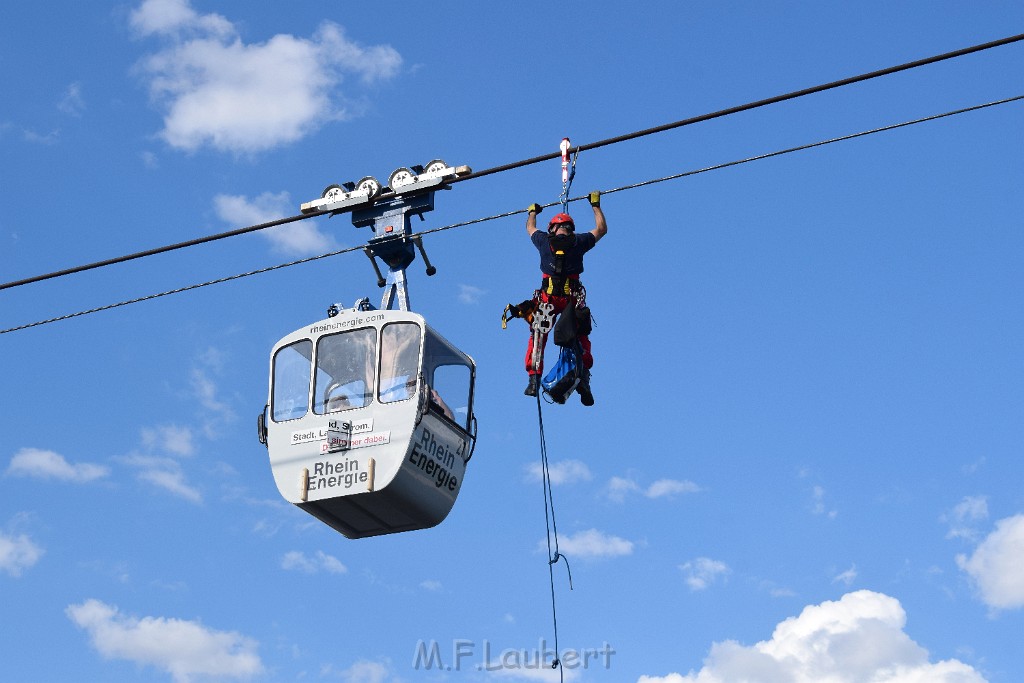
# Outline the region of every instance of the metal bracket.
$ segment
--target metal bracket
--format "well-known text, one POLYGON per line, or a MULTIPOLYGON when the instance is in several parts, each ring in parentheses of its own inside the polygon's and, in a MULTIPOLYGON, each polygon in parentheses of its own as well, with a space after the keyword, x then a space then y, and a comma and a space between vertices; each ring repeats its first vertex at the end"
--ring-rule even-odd
MULTIPOLYGON (((438 158, 423 166, 396 169, 389 178, 389 187, 384 187, 373 177, 365 177, 357 183, 346 183, 328 186, 320 199, 301 204, 302 213, 331 212, 331 216, 351 211, 353 225, 357 227, 371 227, 373 234, 363 249, 370 260, 377 278, 377 285, 386 288, 380 306, 384 309, 392 309, 396 305, 402 310, 410 310, 405 271, 415 259, 417 249, 423 258, 428 276, 434 275, 436 270, 427 257, 421 238, 412 236, 411 218, 418 215, 423 221, 423 214, 434 209, 434 193, 439 189, 449 189, 447 182, 471 174, 473 170, 467 166, 451 167, 438 158), (377 257, 388 266, 389 272, 385 278, 378 266, 377 257)), ((329 310, 329 316, 337 315, 343 308, 334 303, 329 310)))

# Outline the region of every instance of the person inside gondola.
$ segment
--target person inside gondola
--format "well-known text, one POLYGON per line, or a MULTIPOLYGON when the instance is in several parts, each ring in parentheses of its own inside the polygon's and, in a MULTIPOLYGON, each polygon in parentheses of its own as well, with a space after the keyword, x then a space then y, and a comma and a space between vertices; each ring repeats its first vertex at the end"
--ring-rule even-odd
POLYGON ((376 361, 376 332, 371 328, 347 331, 323 337, 318 344, 318 377, 322 376, 327 388, 322 398, 324 402, 323 406, 315 405, 316 413, 333 412, 366 406, 371 399, 376 361))
POLYGON ((437 390, 432 387, 430 391, 432 404, 436 406, 447 417, 454 422, 455 420, 455 416, 450 408, 437 391, 437 390))
POLYGON ((412 397, 416 386, 420 344, 420 327, 412 323, 393 323, 383 327, 381 339, 380 400, 384 403, 401 401, 412 397))
MULTIPOLYGON (((546 231, 538 229, 536 223, 542 207, 533 203, 528 209, 526 230, 540 257, 540 266, 543 278, 541 288, 535 292, 533 303, 551 303, 555 315, 561 314, 572 300, 577 310, 586 309, 586 291, 580 279, 584 266, 584 255, 607 234, 607 223, 600 205, 600 192, 591 192, 588 197, 595 218, 595 228, 588 232, 576 233, 574 220, 567 213, 559 213, 552 217, 546 231)), ((543 350, 548 334, 541 334, 539 338, 540 349, 539 363, 534 361, 534 337, 531 333, 525 359, 529 379, 525 394, 529 396, 537 396, 543 369, 543 350)), ((578 338, 582 349, 583 375, 577 388, 582 404, 592 406, 594 401, 590 386, 590 369, 593 364, 589 334, 580 334, 578 338)))

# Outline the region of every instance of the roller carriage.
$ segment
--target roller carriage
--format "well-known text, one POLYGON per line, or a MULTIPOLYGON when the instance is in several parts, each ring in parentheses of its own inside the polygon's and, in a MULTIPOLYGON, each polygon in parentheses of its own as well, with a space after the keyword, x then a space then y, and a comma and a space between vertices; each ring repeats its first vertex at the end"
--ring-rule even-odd
POLYGON ((286 335, 274 345, 271 355, 269 400, 258 420, 259 440, 267 446, 275 482, 282 496, 351 539, 428 528, 444 520, 452 508, 463 483, 476 441, 476 421, 473 414, 475 362, 431 327, 422 316, 410 310, 405 271, 420 250, 430 275, 435 272, 418 238, 411 237, 410 218, 433 209, 433 194, 447 179, 470 170, 433 162, 424 168, 400 169, 392 174, 388 189, 371 179, 326 188, 321 199, 302 205, 302 211, 352 212, 353 225, 372 227, 373 236, 364 248, 385 291, 379 309, 363 298, 350 307, 331 305, 327 318, 286 335), (389 268, 385 279, 377 264, 378 257, 389 268))

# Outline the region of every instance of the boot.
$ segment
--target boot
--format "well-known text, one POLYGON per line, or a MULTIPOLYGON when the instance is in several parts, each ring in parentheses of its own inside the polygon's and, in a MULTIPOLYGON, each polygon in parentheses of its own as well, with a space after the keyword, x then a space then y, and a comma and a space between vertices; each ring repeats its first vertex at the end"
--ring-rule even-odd
POLYGON ((580 397, 581 403, 585 406, 594 406, 594 400, 590 386, 590 375, 589 371, 585 371, 576 389, 580 397))
POLYGON ((537 396, 540 379, 540 374, 530 374, 527 388, 525 389, 524 394, 528 396, 537 396))

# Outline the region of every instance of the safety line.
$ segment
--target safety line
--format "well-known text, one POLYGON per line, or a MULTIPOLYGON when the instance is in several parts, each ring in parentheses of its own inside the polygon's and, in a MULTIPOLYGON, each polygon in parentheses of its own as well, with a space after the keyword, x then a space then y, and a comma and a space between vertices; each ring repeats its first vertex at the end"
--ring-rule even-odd
MULTIPOLYGON (((887 68, 795 91, 705 114, 575 147, 575 152, 593 149, 718 118, 817 93, 924 66, 1024 40, 1024 33, 887 68)), ((322 210, 280 219, 122 256, 0 284, 0 290, 12 288, 176 250, 320 216, 333 212, 322 210)), ((446 181, 448 185, 519 168, 560 157, 560 153, 551 153, 474 172, 446 181)), ((379 200, 391 198, 395 193, 387 192, 380 195, 379 200)))
POLYGON ((555 518, 554 503, 547 452, 541 402, 540 398, 541 392, 537 393, 537 404, 542 470, 543 489, 545 501, 545 519, 547 535, 548 564, 551 598, 555 657, 550 667, 559 669, 560 679, 564 681, 564 674, 559 657, 559 641, 556 602, 556 595, 553 572, 554 565, 561 559, 565 560, 569 579, 570 590, 572 590, 571 570, 569 568, 568 559, 560 553, 558 545, 557 524, 555 518), (554 552, 552 555, 552 539, 554 539, 554 552))
MULTIPOLYGON (((648 180, 603 191, 602 194, 610 194, 736 166, 757 161, 888 131, 1023 100, 1024 94, 999 100, 842 136, 688 171, 648 180)), ((121 302, 6 329, 0 330, 0 335, 115 308, 239 279, 354 251, 364 249, 362 245, 281 264, 121 302)), ((413 234, 409 238, 426 236, 435 233, 505 218, 524 213, 524 208, 473 219, 426 230, 413 234)), ((569 199, 569 203, 588 199, 585 195, 569 199)), ((557 205, 561 202, 540 205, 545 208, 557 205)))

